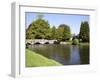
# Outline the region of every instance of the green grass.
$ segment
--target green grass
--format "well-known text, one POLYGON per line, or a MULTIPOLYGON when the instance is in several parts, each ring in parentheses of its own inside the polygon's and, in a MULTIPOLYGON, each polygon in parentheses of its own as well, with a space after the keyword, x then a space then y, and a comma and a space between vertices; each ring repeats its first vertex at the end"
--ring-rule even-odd
POLYGON ((26 67, 34 67, 47 66, 61 66, 63 64, 59 64, 61 63, 54 61, 56 60, 49 59, 39 54, 32 51, 28 49, 26 49, 26 67))

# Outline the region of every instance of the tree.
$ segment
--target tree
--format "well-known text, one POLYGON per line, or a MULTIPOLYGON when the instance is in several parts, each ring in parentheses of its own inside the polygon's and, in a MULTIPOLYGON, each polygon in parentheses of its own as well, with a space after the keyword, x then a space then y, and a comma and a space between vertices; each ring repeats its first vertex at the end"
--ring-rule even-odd
POLYGON ((79 39, 79 34, 74 34, 76 33, 72 34, 72 40, 77 39, 79 39))
POLYGON ((60 24, 57 31, 58 33, 58 39, 62 41, 65 41, 70 39, 71 35, 70 27, 69 26, 65 24, 61 24, 61 26, 60 24))
POLYGON ((87 21, 83 22, 82 21, 80 28, 79 39, 82 39, 82 42, 89 42, 89 36, 90 38, 89 33, 89 25, 87 21))
POLYGON ((47 40, 51 39, 55 39, 61 41, 65 41, 70 39, 71 35, 70 27, 68 25, 64 24, 59 25, 57 29, 54 25, 51 29, 50 26, 50 24, 48 23, 49 22, 43 19, 43 15, 37 15, 37 19, 32 22, 26 30, 26 39, 49 39, 47 40))
POLYGON ((26 31, 26 38, 29 39, 48 39, 49 36, 50 38, 50 26, 48 22, 49 21, 47 21, 41 18, 43 17, 39 16, 38 17, 38 18, 30 24, 27 30, 26 31))
POLYGON ((31 26, 33 25, 31 23, 28 28, 26 30, 26 39, 30 39, 34 38, 34 35, 31 34, 33 34, 31 26))
POLYGON ((52 39, 56 39, 56 27, 54 25, 51 29, 51 37, 52 39))

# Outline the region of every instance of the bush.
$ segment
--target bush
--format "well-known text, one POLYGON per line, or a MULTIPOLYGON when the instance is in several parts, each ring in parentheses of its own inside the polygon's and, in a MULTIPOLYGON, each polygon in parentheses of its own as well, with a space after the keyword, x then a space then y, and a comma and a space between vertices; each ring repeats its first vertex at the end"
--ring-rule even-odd
POLYGON ((74 39, 72 43, 72 45, 78 45, 79 44, 79 40, 78 39, 74 39))

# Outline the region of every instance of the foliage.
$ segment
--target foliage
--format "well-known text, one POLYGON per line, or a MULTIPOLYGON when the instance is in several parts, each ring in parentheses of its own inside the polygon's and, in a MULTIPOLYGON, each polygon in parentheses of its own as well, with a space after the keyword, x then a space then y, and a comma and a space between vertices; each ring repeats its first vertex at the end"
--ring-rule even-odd
POLYGON ((69 40, 71 36, 70 26, 69 28, 69 26, 65 24, 61 24, 61 26, 60 24, 57 31, 58 33, 57 39, 63 41, 69 40))
MULTIPOLYGON (((70 40, 71 36, 72 36, 71 33, 70 26, 69 26, 65 24, 60 24, 60 25, 56 27, 57 26, 50 27, 50 26, 49 22, 44 19, 43 20, 43 15, 38 15, 36 19, 36 20, 33 21, 26 30, 26 39, 46 39, 50 40, 51 39, 55 39, 59 41, 66 41, 70 40)), ((83 42, 89 42, 89 25, 87 21, 85 21, 81 23, 80 27, 80 31, 78 35, 74 35, 73 38, 73 40, 76 38, 83 42)))
POLYGON ((29 39, 35 39, 33 38, 38 39, 48 39, 49 36, 50 38, 50 32, 49 28, 50 30, 50 26, 48 22, 49 21, 46 21, 40 18, 36 19, 38 20, 33 21, 26 31, 26 38, 29 39))
POLYGON ((89 42, 89 36, 90 38, 89 33, 89 25, 87 21, 83 22, 82 21, 80 28, 79 38, 82 39, 82 42, 89 42))
POLYGON ((49 59, 39 54, 32 51, 28 49, 26 49, 26 67, 33 67, 46 66, 61 66, 63 64, 59 64, 61 63, 54 61, 56 60, 49 59))
POLYGON ((74 45, 78 45, 79 44, 79 40, 78 39, 74 39, 72 43, 74 45))
POLYGON ((51 29, 51 39, 56 39, 56 27, 54 25, 51 29))
POLYGON ((38 15, 38 18, 29 25, 28 29, 26 29, 26 39, 49 39, 47 40, 51 39, 55 39, 59 41, 64 41, 69 40, 71 36, 70 27, 68 25, 64 24, 59 25, 57 29, 54 25, 51 29, 50 26, 50 24, 48 23, 49 22, 41 18, 44 17, 42 15, 38 15))

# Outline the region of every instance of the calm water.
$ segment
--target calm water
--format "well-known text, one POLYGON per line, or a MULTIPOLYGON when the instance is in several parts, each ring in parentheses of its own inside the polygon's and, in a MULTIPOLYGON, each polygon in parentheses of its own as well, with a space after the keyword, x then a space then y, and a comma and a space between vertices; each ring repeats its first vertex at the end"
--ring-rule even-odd
POLYGON ((44 45, 34 45, 31 47, 30 48, 34 51, 50 59, 56 60, 57 61, 64 65, 69 65, 84 64, 89 64, 89 46, 87 45, 77 45, 79 46, 75 45, 68 45, 54 44, 46 44, 44 45))

